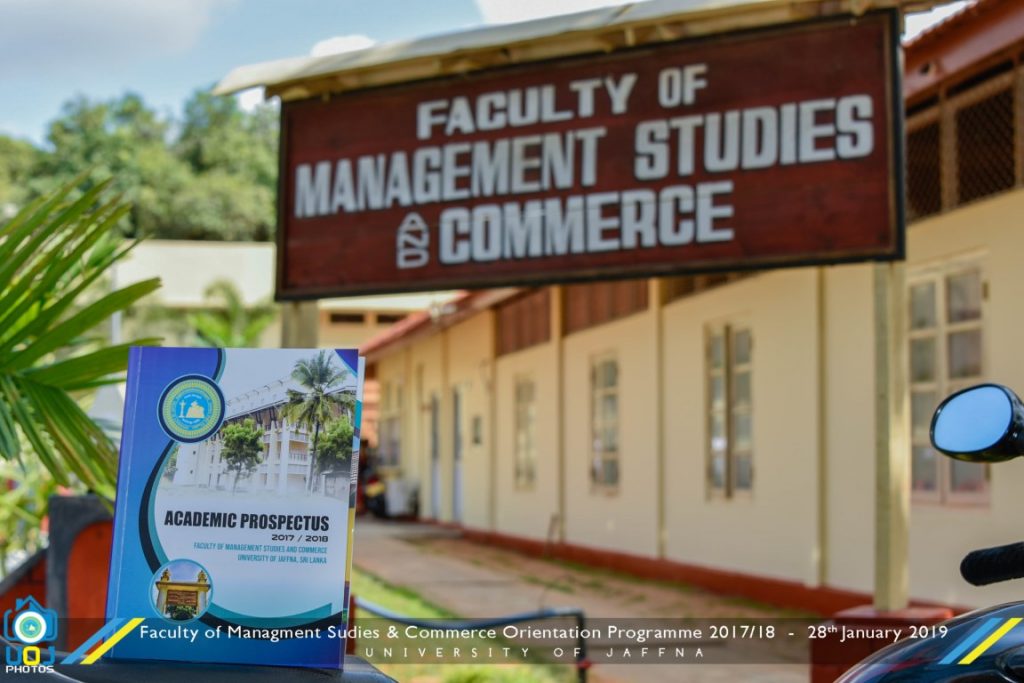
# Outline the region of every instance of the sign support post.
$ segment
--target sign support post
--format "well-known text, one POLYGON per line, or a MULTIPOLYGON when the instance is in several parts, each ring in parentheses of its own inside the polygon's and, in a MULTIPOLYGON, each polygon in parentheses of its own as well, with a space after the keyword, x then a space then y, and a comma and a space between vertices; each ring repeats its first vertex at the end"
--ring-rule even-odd
POLYGON ((906 290, 905 265, 901 262, 877 263, 873 267, 875 358, 875 401, 876 421, 875 470, 875 559, 874 608, 882 613, 906 608, 909 602, 908 549, 910 498, 910 438, 909 398, 907 377, 906 290))
POLYGON ((318 301, 289 302, 283 302, 282 307, 282 321, 281 340, 283 348, 314 348, 318 347, 319 316, 318 301))

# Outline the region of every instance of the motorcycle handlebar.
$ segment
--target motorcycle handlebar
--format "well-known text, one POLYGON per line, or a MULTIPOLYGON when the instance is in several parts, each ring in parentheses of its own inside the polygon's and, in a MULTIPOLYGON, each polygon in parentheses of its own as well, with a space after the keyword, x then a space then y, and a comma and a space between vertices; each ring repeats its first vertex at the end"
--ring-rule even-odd
POLYGON ((1024 577, 1024 541, 1006 545, 972 551, 965 556, 961 563, 960 569, 962 577, 969 583, 976 586, 981 586, 1012 579, 1024 577))

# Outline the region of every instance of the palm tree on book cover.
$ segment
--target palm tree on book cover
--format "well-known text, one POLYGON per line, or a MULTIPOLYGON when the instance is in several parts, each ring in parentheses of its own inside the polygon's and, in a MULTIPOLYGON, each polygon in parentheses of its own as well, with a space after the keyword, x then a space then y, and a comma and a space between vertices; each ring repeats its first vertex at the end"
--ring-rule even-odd
POLYGON ((336 390, 347 378, 347 371, 332 364, 330 351, 322 350, 315 356, 297 361, 291 375, 306 391, 289 389, 287 401, 282 411, 284 416, 296 424, 305 428, 312 436, 306 486, 308 493, 313 490, 314 470, 321 431, 325 429, 345 410, 353 406, 353 398, 336 390))

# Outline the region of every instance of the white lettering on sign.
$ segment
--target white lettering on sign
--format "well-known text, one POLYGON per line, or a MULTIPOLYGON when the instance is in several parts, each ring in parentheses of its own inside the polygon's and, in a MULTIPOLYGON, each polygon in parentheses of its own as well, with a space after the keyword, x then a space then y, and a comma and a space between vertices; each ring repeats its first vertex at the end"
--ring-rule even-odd
POLYGON ((463 96, 421 102, 417 108, 417 139, 428 140, 438 133, 448 136, 473 134, 480 131, 491 131, 593 117, 595 110, 595 102, 600 97, 606 97, 613 115, 619 115, 627 113, 630 96, 639 76, 635 73, 572 81, 567 88, 576 97, 572 108, 560 108, 556 102, 558 93, 555 84, 485 93, 474 98, 463 96))
POLYGON ((487 197, 594 186, 597 180, 598 143, 607 133, 603 126, 558 133, 521 136, 490 141, 462 142, 419 148, 410 155, 403 151, 339 160, 334 164, 323 162, 296 166, 295 215, 299 218, 455 201, 478 197, 487 197))
POLYGON ((431 232, 436 233, 438 262, 448 265, 723 242, 734 240, 732 195, 737 181, 728 174, 763 171, 777 167, 861 159, 874 153, 876 104, 870 95, 858 93, 718 111, 698 111, 695 106, 713 82, 707 63, 666 66, 644 92, 665 110, 665 116, 632 123, 632 172, 639 186, 615 191, 586 191, 599 186, 601 146, 613 124, 606 118, 626 115, 637 97, 639 76, 634 72, 575 79, 562 85, 548 84, 421 101, 415 108, 415 134, 423 144, 412 149, 303 163, 294 166, 293 216, 299 219, 446 203, 434 225, 428 225, 417 211, 409 212, 395 234, 398 269, 419 268, 429 262, 431 232), (558 129, 501 136, 499 132, 555 123, 558 129), (554 191, 559 197, 514 199, 554 191), (660 182, 660 189, 642 187, 647 182, 660 182))
POLYGON ((439 259, 442 264, 486 263, 502 259, 527 259, 570 254, 597 253, 621 249, 707 243, 732 239, 733 233, 726 220, 733 216, 733 207, 727 201, 733 189, 732 180, 688 185, 669 186, 658 192, 651 190, 634 190, 623 192, 603 192, 542 200, 448 208, 441 212, 439 224, 439 259))
POLYGON ((407 215, 398 229, 396 239, 397 248, 396 252, 397 268, 404 269, 421 267, 427 264, 429 260, 429 230, 425 222, 418 213, 413 212, 407 215))

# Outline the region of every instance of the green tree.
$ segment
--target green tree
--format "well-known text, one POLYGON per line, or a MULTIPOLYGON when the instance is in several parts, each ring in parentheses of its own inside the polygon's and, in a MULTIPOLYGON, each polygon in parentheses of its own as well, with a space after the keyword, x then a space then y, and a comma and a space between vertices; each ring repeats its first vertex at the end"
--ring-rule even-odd
POLYGON ((201 341, 209 346, 227 348, 244 348, 258 346, 262 334, 276 317, 276 311, 273 305, 265 304, 247 307, 244 302, 240 293, 230 281, 220 280, 211 284, 205 292, 206 299, 213 309, 192 314, 188 317, 190 324, 201 341))
POLYGON ((180 135, 174 147, 179 158, 189 165, 195 179, 176 196, 174 206, 175 232, 168 237, 214 238, 232 240, 268 240, 273 233, 276 218, 275 201, 278 164, 278 111, 272 106, 262 106, 250 113, 240 109, 235 98, 215 96, 207 90, 196 90, 186 103, 180 135))
POLYGON ((305 428, 307 433, 312 432, 310 459, 307 477, 307 491, 312 491, 314 479, 314 471, 321 430, 326 425, 333 421, 343 410, 353 405, 352 397, 336 391, 347 377, 347 372, 332 363, 332 352, 322 349, 317 355, 310 358, 297 361, 291 375, 306 391, 288 389, 286 403, 282 410, 283 415, 294 423, 305 428))
POLYGON ((185 105, 181 133, 176 145, 180 157, 189 164, 197 174, 217 170, 246 179, 274 191, 277 178, 278 111, 269 105, 257 107, 251 114, 240 109, 235 98, 217 96, 201 89, 194 92, 185 105))
POLYGON ((272 236, 275 223, 275 195, 273 190, 254 183, 243 177, 229 174, 219 169, 196 175, 191 175, 168 200, 168 206, 160 213, 146 218, 142 225, 154 234, 167 239, 212 239, 232 241, 266 241, 272 236))
POLYGON ((58 118, 50 124, 47 137, 52 151, 36 151, 34 157, 24 145, 8 150, 0 140, 0 209, 4 201, 4 165, 20 169, 28 162, 32 168, 27 196, 37 196, 86 171, 86 186, 108 176, 116 179, 113 187, 133 203, 133 209, 120 226, 127 236, 149 235, 170 239, 268 240, 274 231, 277 166, 277 110, 267 105, 251 113, 239 109, 234 98, 216 97, 200 89, 187 101, 183 121, 162 116, 132 92, 103 102, 80 97, 66 102, 58 118))
POLYGON ((239 423, 230 423, 222 428, 220 434, 222 442, 221 458, 227 463, 227 471, 235 473, 232 490, 233 494, 237 487, 238 481, 241 476, 249 476, 262 461, 264 431, 256 426, 253 420, 249 418, 239 423))
POLYGON ((77 400, 101 385, 122 381, 119 375, 126 369, 128 346, 157 340, 140 340, 111 346, 93 332, 115 312, 122 311, 160 286, 156 277, 90 299, 90 291, 103 273, 132 249, 136 242, 121 243, 116 238, 116 225, 130 210, 127 204, 105 198, 106 180, 77 195, 78 179, 53 192, 29 203, 10 220, 0 225, 0 456, 9 460, 22 457, 22 438, 59 485, 69 485, 74 477, 102 496, 113 499, 116 480, 116 453, 110 438, 85 413, 77 400))
POLYGON ((113 187, 133 204, 121 227, 128 235, 137 236, 149 230, 156 234, 167 218, 173 198, 190 182, 189 167, 173 155, 168 146, 170 124, 145 104, 139 95, 129 93, 115 99, 97 103, 81 96, 66 103, 59 117, 50 124, 47 138, 53 150, 40 161, 36 190, 46 190, 86 172, 85 186, 89 187, 107 178, 114 178, 113 187))
POLYGON ((0 479, 5 485, 0 496, 0 578, 5 576, 9 560, 21 554, 30 555, 46 545, 46 535, 41 526, 47 513, 49 497, 58 493, 58 488, 53 478, 38 461, 25 458, 21 463, 8 460, 0 461, 0 479))
POLYGON ((29 197, 29 182, 35 169, 41 158, 43 153, 29 142, 0 135, 0 220, 4 219, 23 205, 29 197))
POLYGON ((344 412, 326 429, 319 445, 316 467, 319 473, 328 473, 346 469, 352 457, 354 430, 348 415, 344 412))

